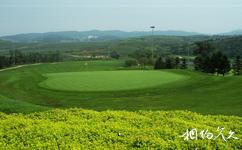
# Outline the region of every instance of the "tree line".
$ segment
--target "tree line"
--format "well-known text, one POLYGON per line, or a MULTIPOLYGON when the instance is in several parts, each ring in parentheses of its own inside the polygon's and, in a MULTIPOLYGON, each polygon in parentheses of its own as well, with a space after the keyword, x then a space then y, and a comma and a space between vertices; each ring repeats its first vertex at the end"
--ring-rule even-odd
POLYGON ((7 56, 3 55, 4 56, 0 56, 0 68, 4 68, 16 65, 29 64, 38 63, 53 62, 57 62, 62 60, 62 58, 59 51, 52 52, 48 53, 42 53, 36 52, 24 53, 18 50, 11 50, 7 56))
MULTIPOLYGON (((241 75, 241 71, 242 65, 241 60, 239 54, 236 58, 232 64, 231 62, 227 55, 216 49, 213 44, 209 43, 209 41, 206 42, 196 42, 196 48, 194 49, 194 53, 196 56, 193 62, 193 65, 195 70, 207 73, 215 74, 220 75, 220 74, 224 76, 232 70, 233 70, 234 75, 241 75)), ((186 69, 187 67, 187 63, 185 58, 181 58, 177 57, 176 58, 168 57, 165 58, 161 56, 159 57, 158 57, 154 65, 154 69, 182 69, 186 69)))
POLYGON ((130 55, 130 59, 129 59, 125 61, 125 65, 126 67, 137 66, 137 65, 143 68, 146 66, 154 66, 154 69, 186 69, 187 67, 187 60, 183 57, 174 57, 167 55, 159 55, 156 53, 153 54, 154 57, 152 57, 152 50, 148 48, 144 48, 137 50, 132 54, 130 55))
POLYGON ((170 56, 165 57, 159 56, 154 65, 154 69, 186 69, 187 67, 187 60, 185 58, 181 57, 168 57, 170 56))
POLYGON ((152 58, 152 53, 151 49, 147 48, 141 48, 135 51, 131 54, 129 55, 129 59, 125 61, 125 66, 128 67, 134 66, 138 66, 142 68, 145 68, 145 66, 149 66, 154 65, 154 61, 155 63, 153 56, 152 58))
MULTIPOLYGON (((188 63, 194 66, 194 70, 213 74, 222 75, 224 76, 232 70, 233 70, 234 75, 241 75, 241 71, 242 65, 240 56, 238 55, 234 61, 232 62, 227 55, 216 49, 216 48, 211 42, 207 41, 203 42, 196 42, 193 51, 195 58, 193 61, 188 63)), ((146 65, 150 66, 154 66, 154 69, 184 69, 188 68, 187 59, 185 59, 185 57, 178 56, 180 57, 175 57, 167 55, 159 55, 156 53, 153 59, 152 55, 152 51, 149 49, 144 48, 136 51, 131 55, 129 56, 132 58, 125 61, 125 66, 127 67, 140 65, 141 67, 145 67, 146 65)))
POLYGON ((241 66, 240 56, 237 56, 236 61, 233 63, 231 63, 231 62, 227 55, 226 55, 220 51, 217 50, 211 43, 207 42, 198 42, 196 43, 197 47, 194 52, 196 55, 195 59, 194 60, 194 69, 202 72, 214 74, 220 75, 219 74, 223 75, 223 76, 231 71, 232 68, 233 70, 235 75, 239 75, 240 74, 241 66))

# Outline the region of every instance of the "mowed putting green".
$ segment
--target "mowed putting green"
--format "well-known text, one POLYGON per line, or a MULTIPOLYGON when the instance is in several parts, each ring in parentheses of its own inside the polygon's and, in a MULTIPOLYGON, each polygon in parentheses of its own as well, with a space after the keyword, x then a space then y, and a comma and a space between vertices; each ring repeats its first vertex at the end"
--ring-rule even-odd
POLYGON ((150 88, 162 85, 180 80, 186 79, 186 76, 181 75, 173 73, 160 71, 143 71, 137 70, 139 71, 101 71, 79 72, 73 72, 57 73, 43 74, 48 78, 39 84, 42 87, 50 89, 66 91, 115 91, 130 90, 139 89, 150 88))

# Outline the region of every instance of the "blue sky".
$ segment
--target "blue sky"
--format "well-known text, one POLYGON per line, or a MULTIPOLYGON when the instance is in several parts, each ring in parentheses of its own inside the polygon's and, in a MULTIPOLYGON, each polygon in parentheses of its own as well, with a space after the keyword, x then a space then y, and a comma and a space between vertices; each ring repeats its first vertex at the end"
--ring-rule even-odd
POLYGON ((149 30, 149 25, 154 25, 158 28, 155 30, 181 30, 206 33, 213 33, 226 32, 232 30, 242 29, 242 0, 0 0, 0 35, 5 35, 21 33, 58 31, 80 31, 96 29, 103 30, 122 30, 126 31, 149 30))

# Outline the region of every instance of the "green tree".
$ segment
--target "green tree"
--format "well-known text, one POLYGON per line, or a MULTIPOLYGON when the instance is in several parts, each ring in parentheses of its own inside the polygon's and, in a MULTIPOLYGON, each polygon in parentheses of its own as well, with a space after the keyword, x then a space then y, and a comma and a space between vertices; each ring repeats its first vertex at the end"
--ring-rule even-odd
POLYGON ((15 50, 10 50, 9 53, 10 57, 9 60, 9 64, 10 64, 13 65, 11 64, 15 65, 16 63, 16 56, 15 58, 16 54, 15 56, 15 50))
POLYGON ((194 53, 197 55, 204 55, 202 56, 207 55, 205 56, 209 55, 215 51, 215 47, 214 46, 211 42, 207 41, 202 41, 204 42, 199 42, 195 43, 196 45, 196 49, 195 47, 194 53))
POLYGON ((217 73, 220 74, 224 75, 223 76, 231 70, 230 63, 227 56, 226 55, 222 55, 218 64, 219 64, 218 67, 217 73))
POLYGON ((233 66, 234 71, 234 75, 241 75, 241 70, 242 66, 240 58, 240 56, 238 55, 235 60, 235 62, 233 66))
POLYGON ((195 70, 197 70, 208 73, 213 73, 211 74, 217 73, 217 75, 222 74, 223 76, 228 72, 229 72, 231 68, 230 67, 230 63, 227 56, 219 51, 218 52, 214 52, 210 55, 200 55, 195 58, 194 62, 195 70))
POLYGON ((222 53, 220 52, 216 52, 218 53, 213 53, 210 59, 209 60, 208 66, 207 69, 208 71, 206 72, 211 73, 216 73, 218 69, 219 61, 220 63, 220 58, 222 57, 222 53))
POLYGON ((136 59, 127 59, 129 60, 125 60, 125 67, 130 67, 139 65, 138 64, 138 63, 136 59))
POLYGON ((177 57, 175 59, 175 65, 176 69, 178 69, 180 64, 180 59, 181 58, 177 57))
POLYGON ((136 59, 143 69, 146 65, 151 65, 151 62, 152 62, 153 64, 153 60, 151 61, 152 57, 152 54, 150 50, 148 49, 142 49, 142 48, 136 51, 132 54, 132 57, 136 59))
POLYGON ((187 69, 187 62, 185 58, 182 58, 181 70, 182 69, 187 69))
POLYGON ((215 50, 214 46, 208 41, 204 41, 206 42, 198 42, 196 43, 196 47, 194 51, 194 52, 197 56, 194 61, 194 66, 195 70, 197 70, 208 73, 212 73, 213 71, 212 67, 210 62, 211 60, 211 56, 215 50))
POLYGON ((202 66, 202 63, 203 61, 201 56, 197 56, 194 60, 194 69, 198 71, 203 71, 201 70, 202 66))
POLYGON ((120 58, 120 54, 116 51, 112 51, 110 54, 110 57, 115 59, 119 59, 120 58))
POLYGON ((165 68, 168 69, 172 69, 174 67, 172 58, 170 57, 166 57, 165 62, 165 68))
POLYGON ((158 58, 155 63, 154 68, 155 69, 164 69, 165 67, 165 65, 162 57, 161 56, 159 57, 158 58))
POLYGON ((4 68, 9 66, 9 59, 5 56, 0 56, 0 68, 4 68))

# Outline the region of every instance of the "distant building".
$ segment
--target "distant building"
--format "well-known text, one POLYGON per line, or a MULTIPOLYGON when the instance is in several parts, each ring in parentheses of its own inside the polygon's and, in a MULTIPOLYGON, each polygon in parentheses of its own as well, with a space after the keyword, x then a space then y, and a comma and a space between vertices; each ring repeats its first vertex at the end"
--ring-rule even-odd
POLYGON ((94 55, 96 56, 91 55, 87 55, 85 56, 80 56, 80 58, 85 59, 107 59, 111 57, 104 55, 94 55))

